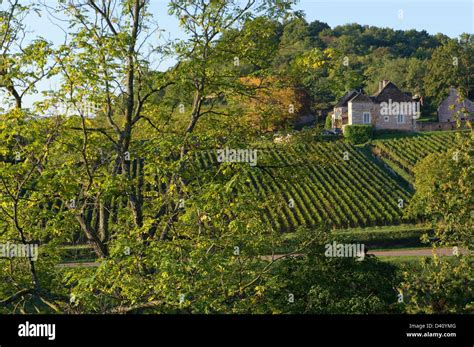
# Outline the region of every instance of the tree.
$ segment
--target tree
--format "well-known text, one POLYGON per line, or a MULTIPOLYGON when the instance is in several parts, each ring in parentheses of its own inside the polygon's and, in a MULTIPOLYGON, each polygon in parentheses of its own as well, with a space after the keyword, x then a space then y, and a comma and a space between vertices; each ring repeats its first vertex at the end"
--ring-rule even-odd
POLYGON ((446 257, 433 256, 420 262, 415 271, 403 271, 403 280, 400 286, 400 292, 403 296, 405 312, 412 314, 427 314, 472 313, 474 310, 473 304, 474 298, 474 291, 472 290, 474 283, 473 259, 472 256, 460 256, 453 259, 446 259, 446 257))
MULTIPOLYGON (((185 130, 180 151, 180 161, 177 171, 173 173, 170 186, 177 187, 177 199, 183 199, 186 184, 181 175, 189 148, 189 139, 201 117, 209 115, 225 116, 229 114, 215 109, 216 101, 220 97, 231 97, 236 94, 249 94, 256 89, 248 84, 243 83, 243 79, 235 65, 240 65, 240 61, 247 64, 254 59, 261 62, 266 59, 255 55, 245 43, 252 43, 253 36, 248 34, 249 26, 241 30, 243 25, 256 15, 266 15, 278 18, 282 14, 286 13, 291 6, 292 1, 280 0, 267 2, 263 1, 248 0, 242 4, 236 2, 223 0, 214 2, 182 0, 169 2, 169 13, 177 16, 184 31, 189 37, 176 44, 176 53, 179 60, 184 62, 179 67, 179 78, 192 94, 192 99, 189 122, 185 130), (209 104, 204 107, 205 100, 211 100, 209 104)), ((166 238, 171 227, 178 217, 179 213, 179 204, 173 202, 167 207, 172 214, 161 235, 166 238)), ((266 29, 272 30, 271 26, 266 29)), ((266 37, 271 40, 271 36, 266 37)))
MULTIPOLYGON (((454 258, 438 257, 424 261, 417 273, 404 272, 404 280, 400 287, 405 298, 406 310, 411 313, 430 313, 473 312, 472 303, 474 299, 473 284, 474 276, 472 250, 474 240, 472 230, 474 229, 472 208, 473 204, 472 182, 473 178, 472 147, 472 132, 459 134, 455 145, 449 152, 431 154, 414 167, 416 192, 411 202, 408 211, 409 215, 423 215, 430 219, 434 230, 434 241, 431 242, 434 247, 445 246, 453 247, 454 258)), ((428 235, 423 236, 424 242, 429 242, 428 235)))
POLYGON ((388 59, 384 57, 379 59, 374 59, 372 64, 367 67, 365 73, 368 78, 367 85, 367 90, 373 94, 378 92, 378 85, 380 80, 389 80, 402 90, 407 90, 408 81, 407 80, 408 74, 409 60, 405 58, 388 59))
POLYGON ((416 192, 410 204, 409 210, 411 215, 426 215, 432 219, 439 245, 456 245, 468 247, 472 247, 473 238, 472 231, 473 224, 471 208, 473 201, 472 187, 471 183, 473 178, 472 173, 473 165, 471 155, 472 134, 459 133, 456 145, 449 151, 445 153, 435 153, 428 156, 414 167, 416 192))
POLYGON ((313 108, 318 110, 330 108, 334 103, 338 99, 349 90, 360 86, 362 82, 362 76, 357 70, 356 58, 352 56, 345 56, 340 52, 329 47, 323 51, 316 48, 302 54, 296 58, 291 66, 291 72, 294 80, 302 84, 312 99, 313 108))
POLYGON ((30 43, 25 45, 23 40, 28 34, 24 23, 27 15, 32 13, 36 8, 31 5, 26 6, 21 4, 19 0, 9 0, 5 9, 0 12, 0 50, 0 89, 6 91, 8 98, 13 100, 17 109, 23 109, 23 98, 29 94, 35 93, 38 82, 52 75, 54 65, 50 62, 49 58, 52 53, 51 44, 43 38, 37 37, 30 38, 30 43))
POLYGON ((149 17, 147 1, 132 0, 122 2, 70 1, 66 3, 61 1, 53 11, 61 12, 69 19, 70 27, 74 30, 69 41, 59 49, 56 59, 65 81, 60 91, 56 93, 49 104, 66 104, 78 118, 69 121, 70 130, 80 137, 65 137, 69 145, 80 149, 80 155, 70 161, 77 175, 71 176, 71 167, 58 169, 55 176, 59 185, 64 188, 58 191, 63 202, 74 200, 74 207, 69 209, 86 237, 93 245, 98 256, 104 258, 108 253, 108 243, 111 233, 109 219, 117 219, 119 197, 114 195, 123 193, 127 197, 128 211, 132 213, 134 228, 143 228, 143 160, 133 155, 137 150, 133 135, 140 122, 154 123, 143 112, 152 98, 174 82, 167 78, 173 73, 158 75, 150 74, 150 62, 161 50, 157 46, 148 50, 145 44, 150 36, 156 33, 157 27, 149 17), (88 105, 100 105, 94 110, 98 121, 90 121, 83 108, 88 105), (96 216, 97 223, 92 223, 92 216, 96 216), (70 185, 61 184, 62 179, 70 185))
POLYGON ((280 39, 279 48, 274 60, 274 70, 277 72, 283 73, 288 65, 299 55, 311 47, 311 38, 309 37, 308 24, 304 18, 295 17, 297 18, 292 18, 283 24, 283 30, 280 39))
MULTIPOLYGON (((0 236, 3 244, 9 242, 27 247, 34 244, 38 245, 38 241, 44 233, 41 227, 47 217, 43 210, 48 203, 42 194, 44 187, 39 183, 45 176, 45 167, 62 122, 55 120, 48 121, 35 118, 34 111, 24 107, 24 97, 35 93, 38 82, 55 74, 54 65, 50 60, 53 51, 49 42, 39 37, 31 37, 25 26, 25 18, 37 8, 31 5, 25 6, 18 1, 9 1, 0 13, 0 87, 6 100, 7 109, 2 110, 0 132, 0 236), (23 44, 26 38, 30 41, 27 45, 23 44)), ((9 259, 7 264, 1 264, 4 285, 0 292, 7 294, 1 303, 9 303, 25 297, 48 302, 52 294, 48 276, 44 271, 43 265, 52 266, 49 261, 36 263, 31 255, 25 261, 9 259), (15 271, 16 266, 21 271, 15 271)))
POLYGON ((289 257, 278 264, 275 268, 277 279, 281 282, 276 289, 272 288, 264 294, 272 311, 277 313, 314 314, 355 314, 401 312, 401 308, 397 303, 397 294, 394 288, 398 286, 400 279, 396 269, 393 265, 382 262, 374 257, 366 257, 362 260, 352 257, 328 257, 325 253, 325 246, 332 243, 331 236, 324 229, 307 231, 301 230, 295 232, 295 238, 306 247, 298 252, 303 255, 299 257, 289 257))
MULTIPOLYGON (((240 80, 242 71, 233 65, 235 50, 230 48, 233 43, 245 65, 269 61, 267 56, 254 52, 245 43, 267 44, 264 40, 257 42, 249 29, 237 30, 251 17, 248 11, 268 11, 268 15, 287 11, 288 2, 262 3, 250 2, 243 7, 227 1, 206 3, 177 2, 171 3, 191 38, 177 43, 175 49, 181 63, 163 73, 153 73, 145 43, 153 31, 146 1, 133 0, 112 2, 81 1, 59 2, 55 10, 67 15, 70 38, 53 56, 64 81, 60 90, 50 94, 39 105, 43 112, 65 104, 69 110, 60 110, 45 122, 20 124, 35 133, 25 137, 27 145, 36 146, 30 152, 42 160, 27 159, 24 164, 24 173, 34 172, 37 176, 26 185, 15 172, 19 167, 6 166, 3 177, 8 181, 2 199, 6 213, 18 206, 22 220, 36 217, 42 212, 41 226, 35 226, 41 244, 48 245, 57 242, 85 241, 91 245, 101 265, 89 271, 73 271, 65 276, 52 270, 48 286, 57 295, 50 306, 65 312, 129 312, 146 309, 156 312, 218 312, 222 310, 245 311, 252 307, 256 287, 265 284, 270 265, 260 257, 279 245, 280 237, 267 222, 260 220, 264 204, 252 193, 240 190, 248 184, 249 166, 225 163, 216 167, 213 162, 201 168, 199 157, 205 151, 215 153, 215 127, 194 135, 199 120, 218 113, 212 100, 214 95, 227 95, 248 89, 240 80), (165 89, 175 83, 194 92, 189 121, 184 130, 150 114, 152 110, 174 112, 173 101, 166 100, 165 89), (36 210, 29 210, 32 201, 17 200, 11 185, 42 203, 36 210), (86 107, 89 103, 98 105, 92 118, 86 107), (196 15, 192 18, 181 12, 183 8, 196 15)), ((235 145, 243 142, 242 132, 228 132, 222 144, 235 145)), ((14 132, 23 129, 13 122, 5 134, 8 144, 12 142, 14 132)), ((0 305, 12 308, 18 301, 20 295, 14 294, 0 305)), ((2 149, 6 156, 11 156, 11 149, 2 149)))
POLYGON ((244 82, 256 89, 256 93, 250 97, 246 95, 233 98, 232 102, 237 103, 245 116, 242 121, 247 123, 252 128, 259 129, 260 132, 265 132, 292 126, 297 116, 305 111, 305 107, 308 103, 307 96, 291 81, 276 77, 268 77, 266 78, 247 78, 244 82))
POLYGON ((432 97, 432 103, 437 106, 448 94, 450 87, 458 88, 461 94, 465 97, 474 89, 474 82, 472 81, 474 62, 474 43, 472 35, 463 34, 458 41, 454 39, 449 41, 436 49, 433 53, 427 68, 430 73, 425 75, 424 82, 427 94, 432 97))

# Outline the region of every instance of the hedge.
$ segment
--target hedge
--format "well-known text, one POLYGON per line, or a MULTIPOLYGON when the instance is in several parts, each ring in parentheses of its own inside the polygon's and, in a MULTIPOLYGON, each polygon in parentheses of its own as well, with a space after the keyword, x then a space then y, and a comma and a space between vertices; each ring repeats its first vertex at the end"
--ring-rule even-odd
POLYGON ((373 125, 368 125, 357 124, 353 125, 344 125, 344 138, 349 142, 355 144, 359 144, 364 143, 368 141, 372 138, 373 130, 373 125))

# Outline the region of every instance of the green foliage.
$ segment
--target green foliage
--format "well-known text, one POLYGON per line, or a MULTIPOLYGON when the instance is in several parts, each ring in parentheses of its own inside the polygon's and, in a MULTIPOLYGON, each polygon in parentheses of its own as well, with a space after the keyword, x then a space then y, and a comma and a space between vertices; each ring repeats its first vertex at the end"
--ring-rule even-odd
POLYGON ((436 257, 425 259, 421 264, 421 268, 416 272, 403 272, 404 279, 400 287, 401 292, 404 297, 404 307, 407 313, 425 314, 474 313, 474 267, 472 256, 460 256, 452 261, 442 257, 436 257))
POLYGON ((427 71, 425 61, 415 58, 397 58, 389 59, 385 56, 378 58, 372 58, 365 71, 367 78, 366 84, 367 86, 367 91, 373 94, 378 93, 379 81, 384 80, 389 80, 402 90, 408 90, 423 96, 424 87, 423 80, 427 71))
POLYGON ((273 64, 276 71, 285 73, 288 65, 292 61, 299 55, 308 50, 311 46, 307 22, 302 18, 295 18, 285 23, 280 37, 279 38, 279 49, 275 56, 273 64))
MULTIPOLYGON (((396 224, 405 220, 397 199, 410 200, 411 194, 356 147, 342 142, 315 142, 320 128, 276 145, 255 137, 259 133, 243 120, 244 111, 233 102, 238 96, 255 97, 260 86, 245 81, 282 80, 310 94, 313 109, 326 109, 348 89, 359 87, 367 76, 378 78, 389 71, 367 69, 368 62, 377 61, 378 67, 390 66, 402 85, 422 91, 417 79, 427 74, 417 64, 441 43, 436 60, 459 51, 448 38, 411 31, 406 32, 350 25, 331 28, 322 22, 307 23, 298 12, 290 16, 292 1, 278 0, 241 3, 217 0, 203 6, 192 0, 170 1, 169 12, 178 18, 185 38, 146 50, 150 33, 156 30, 147 1, 87 2, 79 4, 60 0, 55 11, 67 20, 68 40, 55 51, 46 40, 32 36, 22 48, 26 15, 37 8, 16 5, 0 13, 2 45, 0 86, 10 109, 0 110, 0 243, 39 244, 39 259, 0 259, 0 313, 377 313, 400 312, 394 289, 401 282, 394 267, 369 257, 363 261, 325 257, 323 250, 333 228, 396 224), (216 161, 216 150, 227 147, 259 150, 258 165, 216 161), (59 73, 61 77, 61 88, 47 94, 30 110, 24 108, 22 97, 36 91, 37 82, 59 73), (68 268, 59 265, 65 252, 79 245, 94 266, 70 263, 68 268), (180 63, 164 72, 153 71, 152 62, 172 54, 180 63), (36 116, 63 102, 75 110, 72 115, 64 112, 45 118, 36 116), (95 118, 89 118, 80 108, 82 103, 96 103, 95 118), (271 255, 288 246, 291 253, 274 260, 271 255), (282 231, 297 231, 289 247, 282 231), (410 78, 402 84, 402 75, 405 71, 410 78), (399 43, 410 38, 409 45, 399 43), (308 225, 315 230, 301 230, 308 225)), ((423 162, 415 169, 417 192, 413 218, 429 213, 440 242, 470 247, 472 224, 470 217, 471 202, 462 197, 472 195, 469 143, 459 143, 460 162, 450 163, 445 154, 439 155, 439 168, 423 162)), ((425 311, 430 302, 418 293, 430 291, 437 299, 449 294, 448 304, 432 312, 468 311, 471 307, 459 294, 473 279, 462 258, 457 269, 437 265, 426 270, 426 280, 413 284, 414 278, 404 277, 410 300, 406 311, 425 311)), ((357 235, 350 233, 333 239, 383 242, 416 237, 411 233, 357 235)), ((347 127, 355 144, 369 140, 369 127, 347 127)), ((427 151, 431 145, 423 142, 420 147, 427 151)))
POLYGON ((474 228, 472 215, 473 197, 472 189, 473 175, 472 148, 472 133, 466 134, 458 133, 456 137, 455 142, 447 152, 431 154, 417 164, 414 169, 416 192, 411 206, 408 212, 414 215, 427 215, 431 217, 435 231, 441 245, 472 247, 474 240, 473 232, 474 228))
POLYGON ((447 96, 450 87, 457 87, 465 98, 474 88, 474 83, 471 77, 474 73, 474 36, 469 34, 464 34, 457 40, 450 40, 445 44, 437 48, 428 62, 427 68, 430 73, 425 75, 424 81, 426 92, 432 99, 433 105, 438 105, 447 96))
POLYGON ((327 129, 331 129, 332 127, 332 120, 330 116, 331 115, 327 115, 325 121, 325 123, 324 128, 327 129))
POLYGON ((310 246, 307 253, 303 256, 286 260, 279 265, 277 270, 285 281, 277 293, 272 293, 285 313, 340 314, 395 313, 401 310, 396 303, 397 297, 394 288, 400 283, 395 267, 371 257, 367 257, 361 261, 351 258, 325 257, 324 252, 325 248, 323 241, 328 242, 329 238, 320 237, 315 243, 310 246), (290 293, 295 300, 291 304, 288 300, 290 293))
POLYGON ((458 254, 453 261, 436 257, 423 263, 421 273, 404 273, 404 281, 401 287, 406 296, 406 311, 412 313, 473 313, 474 293, 472 289, 474 283, 473 258, 472 254, 474 229, 472 208, 473 204, 472 184, 473 180, 472 145, 472 133, 467 134, 457 133, 455 143, 447 152, 431 154, 417 164, 414 168, 416 192, 407 213, 413 215, 424 215, 431 219, 435 237, 433 246, 451 246, 458 254))
POLYGON ((347 92, 347 90, 359 87, 362 83, 362 76, 359 70, 359 66, 353 63, 357 58, 344 56, 341 51, 331 48, 323 49, 314 48, 305 51, 295 57, 290 66, 290 71, 293 79, 302 85, 310 96, 313 102, 313 107, 317 109, 327 109, 332 105, 333 101, 338 99, 347 92))
POLYGON ((369 249, 378 248, 386 248, 405 247, 422 246, 421 237, 424 235, 432 235, 432 231, 430 227, 424 226, 403 226, 398 226, 374 228, 370 228, 358 230, 357 229, 339 232, 334 234, 334 236, 348 242, 357 242, 365 244, 369 249))
POLYGON ((371 139, 373 134, 373 125, 366 125, 354 124, 352 125, 346 125, 344 128, 344 138, 349 142, 355 144, 360 144, 365 143, 371 139))
MULTIPOLYGON (((24 43, 24 38, 28 35, 28 31, 24 22, 26 17, 34 15, 34 11, 38 13, 38 8, 35 4, 24 5, 18 1, 14 1, 5 5, 0 12, 0 35, 1 39, 0 70, 0 89, 4 92, 2 97, 7 107, 13 103, 16 108, 21 109, 23 105, 23 100, 25 96, 30 95, 37 92, 36 86, 38 82, 47 77, 50 77, 56 73, 54 65, 51 58, 53 51, 51 43, 41 37, 30 37, 27 44, 24 43)), ((0 111, 6 111, 1 107, 0 111)))

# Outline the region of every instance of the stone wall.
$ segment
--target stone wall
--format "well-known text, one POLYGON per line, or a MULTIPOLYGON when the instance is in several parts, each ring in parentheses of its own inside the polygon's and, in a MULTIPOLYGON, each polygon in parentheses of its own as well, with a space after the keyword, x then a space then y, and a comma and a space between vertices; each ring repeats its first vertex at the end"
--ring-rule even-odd
POLYGON ((448 97, 442 101, 438 108, 438 116, 439 122, 455 122, 455 116, 462 118, 463 116, 459 114, 460 110, 463 108, 467 109, 467 112, 474 113, 474 103, 468 99, 464 100, 462 104, 457 101, 458 95, 456 89, 451 88, 448 97), (453 105, 454 105, 454 109, 451 109, 453 105))
POLYGON ((381 130, 382 129, 393 130, 414 131, 414 123, 415 121, 411 115, 405 115, 404 123, 398 123, 396 115, 383 116, 379 113, 381 109, 379 104, 367 102, 349 102, 349 124, 363 124, 363 116, 364 112, 370 112, 371 116, 371 123, 375 129, 381 130))
POLYGON ((414 124, 416 121, 412 115, 404 115, 404 123, 398 123, 398 117, 395 115, 390 115, 386 116, 380 115, 379 111, 376 116, 375 127, 377 129, 397 130, 412 131, 416 128, 414 124))
MULTIPOLYGON (((454 130, 458 129, 456 122, 417 122, 416 129, 418 131, 427 131, 446 130, 454 130)), ((465 123, 461 124, 464 125, 465 123)))
POLYGON ((348 102, 348 124, 364 124, 363 119, 363 112, 370 112, 371 116, 371 124, 375 125, 374 121, 376 117, 376 113, 378 112, 378 105, 371 102, 348 102))

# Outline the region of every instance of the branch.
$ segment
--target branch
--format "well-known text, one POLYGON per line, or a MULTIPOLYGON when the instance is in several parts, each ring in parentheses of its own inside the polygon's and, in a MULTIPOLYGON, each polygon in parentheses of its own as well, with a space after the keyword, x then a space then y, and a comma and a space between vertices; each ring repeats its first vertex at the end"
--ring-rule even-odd
POLYGON ((12 302, 21 297, 25 296, 25 295, 34 293, 34 289, 28 288, 30 289, 23 289, 16 293, 5 299, 0 301, 0 305, 6 305, 12 302))
POLYGON ((117 36, 118 34, 110 19, 110 18, 104 10, 100 9, 100 8, 93 0, 89 0, 89 4, 101 15, 106 22, 108 26, 114 35, 117 36))
POLYGON ((116 307, 104 313, 109 314, 124 314, 132 312, 141 309, 150 308, 158 306, 163 304, 163 302, 159 300, 155 300, 146 303, 129 306, 124 307, 122 306, 116 307))

